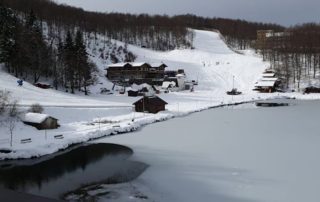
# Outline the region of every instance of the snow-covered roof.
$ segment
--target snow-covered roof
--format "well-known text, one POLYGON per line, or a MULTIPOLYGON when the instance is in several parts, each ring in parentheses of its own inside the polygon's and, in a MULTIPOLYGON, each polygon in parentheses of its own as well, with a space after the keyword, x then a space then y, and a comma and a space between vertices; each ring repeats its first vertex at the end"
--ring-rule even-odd
POLYGON ((165 65, 166 68, 167 66, 167 65, 163 63, 151 63, 151 65, 150 63, 151 67, 155 68, 159 67, 163 65, 165 65))
POLYGON ((146 64, 150 66, 151 66, 151 65, 145 62, 133 62, 131 63, 117 63, 109 65, 108 67, 124 67, 125 65, 129 65, 133 67, 138 67, 142 66, 146 64))
POLYGON ((174 87, 176 86, 176 83, 173 81, 164 81, 162 85, 162 88, 166 88, 165 89, 169 87, 171 84, 173 88, 174 87))
POLYGON ((148 83, 143 83, 138 86, 141 88, 151 88, 151 85, 147 84, 148 83))
POLYGON ((123 67, 128 64, 130 63, 117 63, 109 65, 109 67, 123 67))
POLYGON ((129 63, 130 65, 134 67, 138 67, 142 66, 146 64, 149 65, 148 63, 142 62, 137 62, 133 63, 129 63))
POLYGON ((270 77, 272 78, 261 78, 260 81, 276 81, 279 79, 275 77, 270 77))
POLYGON ((177 74, 176 76, 177 78, 181 77, 185 77, 185 75, 183 74, 177 74))
POLYGON ((275 73, 263 73, 263 77, 274 77, 275 75, 275 73))
POLYGON ((150 91, 152 91, 152 86, 146 83, 145 83, 138 85, 134 83, 134 84, 131 85, 131 89, 134 90, 138 91, 144 89, 142 88, 146 88, 150 91))
POLYGON ((46 114, 32 113, 26 113, 22 118, 23 122, 36 123, 41 123, 46 120, 46 119, 50 117, 50 116, 46 114))
POLYGON ((267 69, 266 69, 264 73, 275 73, 275 70, 274 70, 270 68, 269 68, 267 69))
POLYGON ((142 98, 141 98, 134 103, 132 104, 135 105, 139 103, 139 102, 143 100, 148 101, 144 103, 147 103, 145 104, 149 103, 162 104, 166 104, 164 105, 168 104, 168 103, 159 97, 155 95, 150 95, 152 96, 145 96, 142 98))
POLYGON ((258 81, 255 85, 255 87, 273 87, 274 86, 276 81, 258 81))

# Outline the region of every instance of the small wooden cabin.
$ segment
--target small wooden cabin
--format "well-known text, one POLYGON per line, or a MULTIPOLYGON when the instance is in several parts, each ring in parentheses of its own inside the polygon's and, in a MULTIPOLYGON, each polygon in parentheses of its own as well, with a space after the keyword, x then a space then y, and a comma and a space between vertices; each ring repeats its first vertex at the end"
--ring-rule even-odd
POLYGON ((24 124, 32 126, 38 129, 38 130, 55 129, 59 127, 58 120, 58 119, 52 117, 46 114, 32 113, 26 113, 23 118, 22 120, 24 124))
POLYGON ((145 96, 144 97, 132 104, 135 105, 135 111, 138 112, 143 112, 154 113, 154 114, 165 110, 165 105, 169 104, 157 96, 153 96, 149 97, 145 96))

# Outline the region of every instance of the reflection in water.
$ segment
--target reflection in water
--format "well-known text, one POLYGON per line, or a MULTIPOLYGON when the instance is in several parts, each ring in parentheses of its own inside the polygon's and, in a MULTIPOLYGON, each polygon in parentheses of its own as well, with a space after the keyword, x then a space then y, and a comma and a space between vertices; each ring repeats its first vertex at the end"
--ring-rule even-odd
POLYGON ((0 186, 11 189, 48 197, 58 198, 64 193, 78 188, 84 185, 99 183, 117 183, 129 181, 137 177, 146 169, 147 165, 139 162, 134 162, 126 159, 134 152, 130 148, 113 144, 91 144, 93 145, 82 146, 63 153, 59 154, 48 160, 47 157, 40 159, 20 161, 9 161, 0 163, 0 186))

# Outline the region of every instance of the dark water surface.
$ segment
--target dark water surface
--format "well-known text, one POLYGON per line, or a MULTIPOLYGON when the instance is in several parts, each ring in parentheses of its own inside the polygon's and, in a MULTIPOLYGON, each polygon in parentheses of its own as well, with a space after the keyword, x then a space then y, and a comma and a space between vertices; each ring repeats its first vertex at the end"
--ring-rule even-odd
POLYGON ((90 144, 70 149, 56 154, 43 157, 38 159, 20 160, 0 162, 0 187, 24 192, 56 199, 60 199, 64 193, 72 191, 86 185, 102 183, 117 183, 126 182, 134 179, 140 175, 148 166, 144 163, 127 160, 133 153, 132 149, 120 145, 99 143, 101 144, 90 144))

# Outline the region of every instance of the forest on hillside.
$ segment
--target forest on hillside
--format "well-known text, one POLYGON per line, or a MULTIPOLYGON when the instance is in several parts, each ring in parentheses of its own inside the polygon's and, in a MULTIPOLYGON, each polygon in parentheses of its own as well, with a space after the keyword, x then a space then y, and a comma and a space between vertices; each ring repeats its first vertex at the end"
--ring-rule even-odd
POLYGON ((194 32, 189 28, 220 31, 228 45, 239 50, 254 48, 258 30, 271 30, 275 32, 290 33, 285 37, 275 41, 269 40, 265 48, 257 50, 262 55, 264 59, 270 61, 272 65, 285 80, 287 87, 292 83, 300 87, 300 82, 304 77, 316 78, 320 71, 319 41, 320 25, 315 23, 299 25, 288 28, 276 24, 251 22, 239 20, 220 18, 207 18, 189 14, 173 16, 140 14, 104 13, 92 12, 66 5, 61 5, 49 0, 0 0, 1 13, 0 26, 0 63, 5 63, 8 71, 18 77, 29 78, 35 83, 42 77, 51 79, 55 88, 62 87, 73 93, 75 89, 83 91, 87 94, 87 86, 94 83, 94 64, 88 60, 88 53, 78 48, 97 46, 102 40, 105 46, 99 49, 100 58, 113 63, 135 61, 135 55, 127 50, 127 43, 155 50, 165 51, 182 48, 193 48, 194 32), (66 48, 68 40, 72 41, 74 55, 82 51, 84 59, 78 58, 78 62, 70 62, 66 48), (119 47, 111 41, 114 40, 124 42, 124 46, 119 47), (86 65, 79 65, 80 61, 85 61, 86 65), (78 40, 80 35, 83 37, 82 41, 78 40))
POLYGON ((77 28, 88 33, 102 34, 112 39, 118 40, 123 42, 161 51, 170 50, 178 48, 191 48, 193 37, 192 32, 189 32, 185 26, 177 24, 167 16, 150 16, 145 14, 135 15, 116 13, 102 13, 85 11, 82 9, 66 5, 59 5, 52 1, 48 0, 0 0, 0 3, 6 6, 23 13, 27 13, 33 10, 41 20, 45 21, 48 25, 50 27, 54 28, 54 31, 68 30, 77 28))
POLYGON ((183 15, 170 17, 165 15, 150 15, 144 14, 138 15, 115 13, 107 13, 89 12, 82 9, 64 5, 60 5, 50 0, 0 0, 0 63, 4 63, 8 72, 20 78, 36 83, 41 80, 49 80, 56 89, 61 88, 69 92, 74 93, 76 89, 88 94, 87 87, 95 82, 95 66, 90 60, 86 49, 92 48, 101 59, 113 63, 134 61, 136 56, 131 52, 127 50, 127 44, 131 44, 157 50, 165 51, 180 48, 192 48, 194 33, 188 28, 209 29, 219 29, 225 36, 229 44, 243 49, 249 46, 255 35, 256 29, 265 28, 282 28, 276 25, 252 23, 236 20, 202 18, 191 15, 183 15), (124 46, 118 46, 112 43, 112 39, 124 42, 124 46), (103 48, 96 48, 103 42, 103 48), (231 25, 237 27, 230 30, 231 25))
POLYGON ((190 27, 195 29, 199 29, 218 30, 223 35, 226 40, 226 43, 230 46, 236 49, 242 50, 252 48, 256 39, 257 35, 257 30, 269 30, 282 31, 286 28, 278 24, 266 23, 250 22, 243 20, 238 20, 222 18, 206 18, 188 14, 189 15, 184 15, 174 16, 173 19, 186 27, 190 27))
POLYGON ((59 40, 59 44, 53 44, 54 40, 48 41, 43 34, 43 24, 31 10, 26 16, 22 16, 8 8, 0 6, 0 63, 4 63, 8 72, 19 78, 37 83, 42 76, 52 80, 53 85, 57 88, 62 86, 74 93, 76 88, 80 90, 83 89, 84 93, 88 94, 87 88, 93 81, 92 74, 95 69, 95 65, 89 61, 88 55, 86 50, 86 46, 83 40, 83 33, 79 30, 73 33, 68 31, 65 38, 59 40))
POLYGON ((246 49, 252 45, 252 41, 256 39, 256 31, 262 29, 271 29, 279 31, 284 30, 284 27, 274 24, 249 22, 244 20, 238 20, 219 18, 206 18, 188 14, 175 16, 139 14, 139 15, 116 13, 109 13, 89 12, 82 9, 66 5, 61 5, 49 0, 0 0, 0 3, 23 13, 27 13, 33 10, 41 20, 46 21, 50 27, 55 27, 58 29, 68 29, 78 27, 87 32, 97 33, 105 35, 109 37, 126 43, 163 51, 167 50, 171 50, 179 48, 192 48, 192 44, 194 35, 188 28, 202 29, 219 30, 225 38, 228 44, 238 49, 246 49))
POLYGON ((307 24, 298 25, 288 28, 279 34, 275 34, 268 38, 263 46, 257 50, 263 56, 264 60, 270 61, 272 68, 274 68, 282 78, 287 88, 291 87, 299 90, 306 86, 301 86, 302 82, 308 86, 312 85, 320 79, 320 24, 314 23, 305 23, 307 24))

